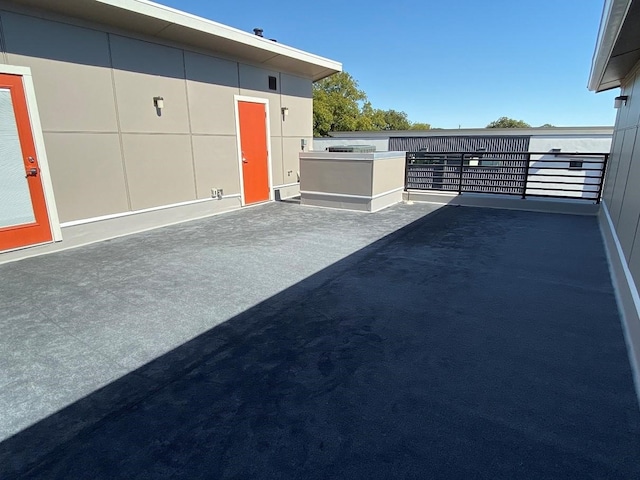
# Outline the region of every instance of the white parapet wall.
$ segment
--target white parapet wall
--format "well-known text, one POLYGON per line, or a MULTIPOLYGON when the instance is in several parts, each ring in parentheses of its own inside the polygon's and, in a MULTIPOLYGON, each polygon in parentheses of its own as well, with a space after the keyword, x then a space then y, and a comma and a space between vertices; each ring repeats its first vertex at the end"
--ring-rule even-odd
POLYGON ((300 153, 300 196, 302 205, 344 209, 368 212, 375 212, 401 201, 404 188, 405 152, 345 153, 311 151, 313 152, 300 153))

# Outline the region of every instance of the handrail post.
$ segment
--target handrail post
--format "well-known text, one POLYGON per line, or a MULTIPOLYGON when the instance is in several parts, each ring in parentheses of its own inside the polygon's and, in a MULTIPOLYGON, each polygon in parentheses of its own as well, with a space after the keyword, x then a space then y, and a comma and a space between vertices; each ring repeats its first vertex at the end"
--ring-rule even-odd
POLYGON ((409 171, 408 173, 409 167, 409 152, 405 152, 405 177, 404 182, 405 186, 404 190, 407 191, 408 191, 408 177, 409 171))
POLYGON ((608 165, 609 154, 604 154, 604 159, 600 176, 599 183, 598 192, 596 200, 596 204, 600 204, 603 190, 603 186, 605 178, 607 163, 608 165))
POLYGON ((526 199, 526 193, 528 185, 529 167, 530 169, 531 153, 527 154, 527 155, 525 172, 523 186, 522 195, 522 199, 526 199))
POLYGON ((462 184, 463 176, 463 171, 464 157, 465 153, 461 153, 460 159, 459 174, 459 179, 458 194, 461 195, 462 193, 462 188, 463 182, 462 184))

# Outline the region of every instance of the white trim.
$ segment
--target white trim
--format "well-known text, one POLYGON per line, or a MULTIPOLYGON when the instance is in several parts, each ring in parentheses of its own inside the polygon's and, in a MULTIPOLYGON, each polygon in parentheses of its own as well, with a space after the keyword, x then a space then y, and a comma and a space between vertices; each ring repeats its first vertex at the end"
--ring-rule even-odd
POLYGON ((239 108, 239 102, 244 102, 264 104, 265 108, 265 130, 267 149, 268 187, 269 185, 269 201, 274 201, 274 191, 272 175, 272 154, 271 141, 270 118, 269 100, 265 98, 245 96, 243 95, 234 95, 235 122, 236 126, 236 137, 239 174, 241 195, 241 206, 246 206, 244 186, 244 178, 242 164, 242 153, 240 127, 239 108))
POLYGON ((289 187, 294 186, 298 186, 301 184, 298 182, 294 182, 296 183, 292 183, 280 185, 274 185, 273 188, 276 189, 289 187))
MULTIPOLYGON (((40 169, 40 179, 44 194, 52 241, 57 242, 62 240, 62 234, 55 199, 45 146, 31 70, 29 67, 8 65, 0 64, 0 74, 7 74, 21 76, 23 85, 32 135, 36 153, 37 163, 40 169)), ((31 245, 19 248, 31 247, 31 245)))
POLYGON ((621 261, 624 274, 626 279, 629 284, 634 304, 639 313, 640 311, 640 297, 631 273, 628 266, 624 253, 608 210, 607 204, 603 202, 601 207, 603 212, 613 239, 616 251, 615 252, 621 261))
POLYGON ((240 127, 239 114, 238 101, 239 103, 238 95, 234 95, 234 103, 235 125, 235 130, 236 144, 238 160, 238 172, 240 188, 241 202, 241 206, 245 207, 244 181, 243 177, 242 160, 242 151, 240 135, 240 127))
POLYGON ((300 191, 300 194, 309 195, 320 195, 322 196, 333 197, 352 198, 357 199, 372 200, 400 191, 404 190, 404 186, 371 196, 363 195, 346 194, 325 192, 315 191, 300 191))
POLYGON ((300 193, 302 195, 316 195, 330 197, 350 198, 359 199, 370 200, 373 198, 370 196, 363 195, 343 194, 326 192, 312 191, 305 191, 301 190, 300 193))
POLYGON ((0 73, 5 74, 9 74, 23 76, 31 76, 31 70, 29 67, 19 66, 0 64, 0 73))
MULTIPOLYGON (((105 215, 101 216, 64 222, 59 225, 63 228, 90 223, 134 215, 171 208, 217 200, 219 198, 208 198, 204 199, 200 199, 182 202, 138 210, 105 215)), ((231 194, 229 195, 224 195, 221 199, 239 198, 241 194, 231 194)))
POLYGON ((640 322, 640 297, 634 280, 629 268, 614 225, 610 216, 606 202, 602 201, 601 206, 601 213, 606 222, 601 222, 602 227, 601 232, 604 238, 605 249, 610 269, 611 278, 620 312, 625 339, 633 376, 637 397, 640 402, 640 359, 637 355, 637 351, 640 351, 640 344, 636 345, 633 341, 640 342, 640 338, 634 338, 629 322, 640 322), (629 303, 624 301, 623 295, 624 293, 618 280, 618 275, 620 268, 633 305, 633 311, 629 312, 625 306, 629 303))

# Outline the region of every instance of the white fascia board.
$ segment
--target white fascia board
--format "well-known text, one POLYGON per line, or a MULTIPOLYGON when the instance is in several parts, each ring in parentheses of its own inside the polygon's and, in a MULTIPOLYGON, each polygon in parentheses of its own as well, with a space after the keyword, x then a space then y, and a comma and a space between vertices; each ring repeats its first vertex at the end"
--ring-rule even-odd
POLYGON ((165 21, 169 23, 200 31, 213 36, 222 38, 270 52, 276 55, 280 55, 325 68, 329 70, 342 71, 342 63, 275 42, 268 39, 191 14, 146 0, 94 0, 95 2, 165 21))
POLYGON ((612 86, 610 81, 606 86, 602 84, 605 72, 626 17, 633 0, 606 0, 604 5, 603 12, 590 72, 588 87, 590 91, 601 91, 619 86, 619 83, 612 86))

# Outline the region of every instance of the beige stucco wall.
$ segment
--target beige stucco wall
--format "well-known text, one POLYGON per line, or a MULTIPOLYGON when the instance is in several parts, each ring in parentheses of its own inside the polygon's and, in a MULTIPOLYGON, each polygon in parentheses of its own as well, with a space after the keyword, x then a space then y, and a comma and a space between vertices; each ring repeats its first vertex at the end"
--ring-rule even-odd
POLYGON ((640 65, 639 63, 623 85, 621 94, 629 97, 627 104, 618 110, 610 158, 605 183, 603 195, 631 272, 637 285, 640 285, 640 237, 638 230, 640 222, 640 149, 640 65))
POLYGON ((400 188, 404 188, 405 166, 406 161, 404 154, 399 156, 376 161, 374 172, 372 195, 379 195, 392 190, 396 190, 400 188))
POLYGON ((300 187, 302 191, 367 196, 371 196, 373 160, 339 160, 303 158, 300 187))
POLYGON ((401 201, 404 188, 404 177, 405 165, 404 152, 385 152, 364 154, 356 153, 313 152, 300 153, 300 184, 301 204, 306 205, 374 212, 401 201))
POLYGON ((129 207, 123 164, 121 160, 121 147, 118 133, 88 133, 44 132, 44 138, 48 157, 56 160, 49 162, 52 177, 56 180, 56 184, 65 188, 56 188, 56 201, 59 212, 64 212, 63 220, 89 218, 108 213, 127 211, 129 207))
POLYGON ((312 140, 312 81, 308 79, 266 69, 176 45, 159 44, 155 39, 43 13, 23 10, 8 2, 0 0, 0 63, 30 67, 32 71, 60 220, 65 222, 211 197, 211 188, 223 188, 225 195, 240 193, 234 94, 269 99, 272 176, 274 186, 297 182, 301 139, 312 140), (163 96, 165 106, 160 116, 153 105, 154 96, 163 96), (277 91, 268 90, 268 76, 277 77, 277 91), (281 115, 281 106, 290 108, 286 118, 281 115))

